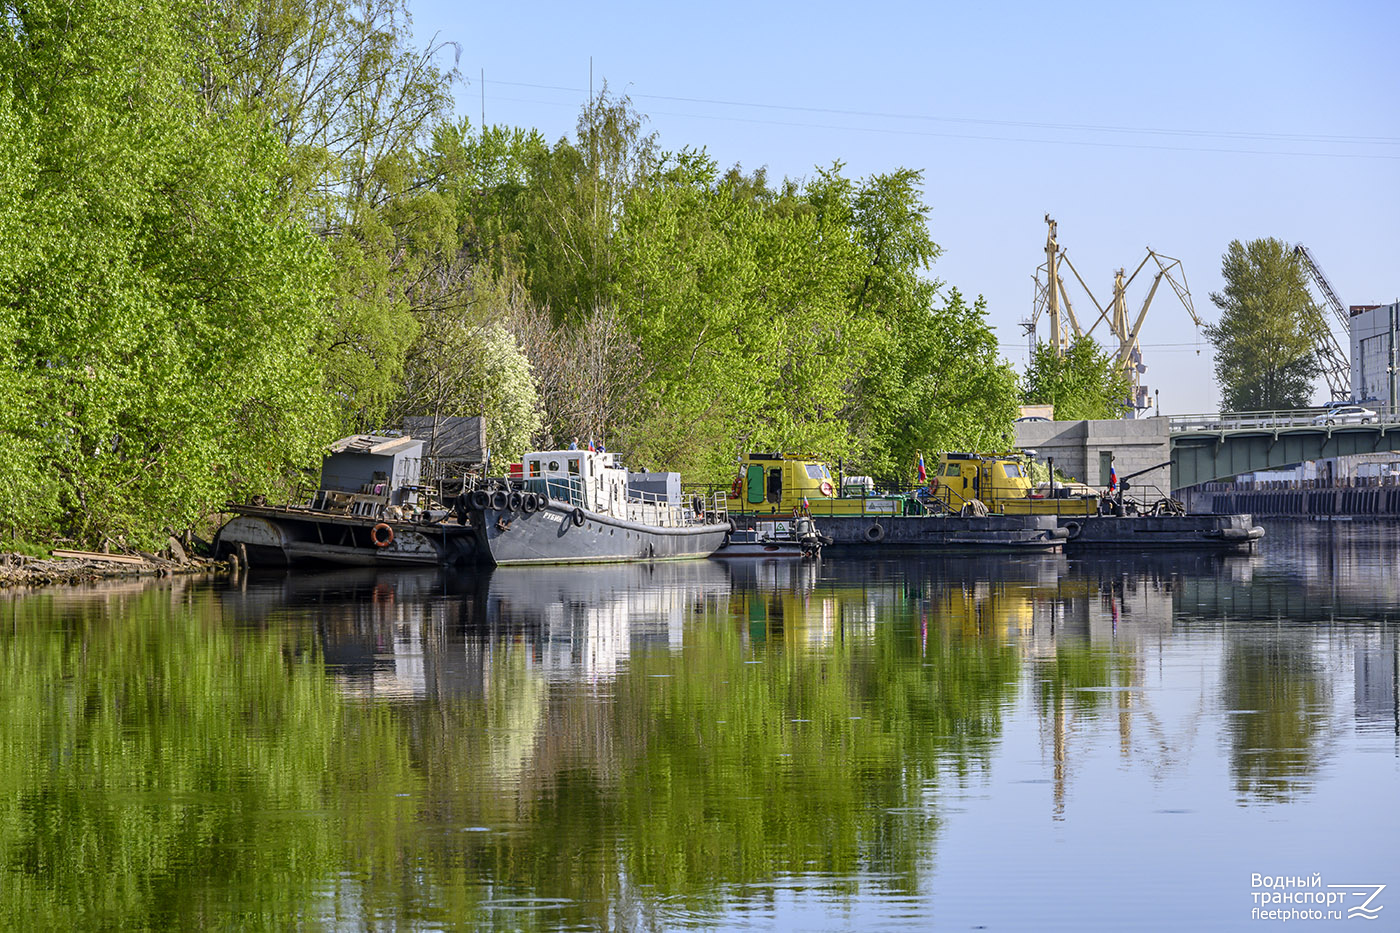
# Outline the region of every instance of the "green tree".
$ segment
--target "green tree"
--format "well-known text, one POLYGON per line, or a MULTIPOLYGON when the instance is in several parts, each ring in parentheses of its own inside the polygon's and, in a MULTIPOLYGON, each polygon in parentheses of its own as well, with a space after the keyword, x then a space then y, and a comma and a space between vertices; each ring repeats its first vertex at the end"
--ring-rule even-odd
POLYGON ((311 457, 325 438, 329 406, 316 344, 329 306, 330 271, 325 248, 286 207, 279 182, 286 174, 286 149, 255 116, 243 112, 211 113, 199 94, 199 62, 185 28, 198 11, 180 0, 142 4, 111 0, 78 5, 50 3, 4 4, 0 67, 11 96, 0 126, 0 148, 18 155, 0 195, 0 232, 5 238, 0 276, 3 384, 16 396, 3 424, 8 450, 0 522, 27 536, 149 544, 214 508, 244 483, 266 488, 311 457))
MULTIPOLYGON (((870 346, 869 358, 849 385, 846 411, 854 438, 852 453, 868 473, 906 480, 920 451, 1004 448, 1016 410, 1015 374, 999 354, 994 333, 987 324, 985 302, 979 297, 970 305, 956 287, 945 294, 943 283, 928 274, 942 249, 933 241, 928 226, 929 207, 923 200, 921 171, 902 169, 873 176, 845 189, 851 227, 862 249, 862 268, 853 285, 854 311, 870 346)), ((829 175, 812 199, 825 211, 839 209, 837 195, 843 188, 829 175)))
POLYGON ((980 297, 970 306, 958 289, 952 289, 941 307, 910 312, 897 321, 889 340, 863 380, 870 395, 860 417, 868 436, 866 458, 872 472, 907 481, 920 452, 934 453, 951 450, 996 450, 1006 448, 1018 404, 1016 375, 999 353, 995 334, 986 323, 985 301, 980 297))
POLYGON ((530 364, 510 326, 525 295, 514 282, 498 280, 478 266, 467 281, 444 286, 454 299, 430 303, 420 312, 421 332, 407 356, 403 378, 388 417, 391 424, 400 424, 405 416, 439 417, 485 415, 486 443, 494 459, 517 458, 530 448, 541 426, 539 392, 530 364))
POLYGON ((1061 356, 1047 343, 1038 344, 1026 372, 1021 397, 1024 404, 1055 405, 1055 418, 1066 420, 1120 419, 1129 409, 1132 388, 1130 379, 1120 364, 1088 336, 1076 339, 1061 356))
POLYGON ((252 113, 286 145, 289 154, 282 183, 291 210, 308 219, 333 257, 334 312, 328 317, 318 342, 329 388, 343 415, 365 427, 376 426, 395 388, 405 356, 418 331, 414 316, 423 282, 455 248, 450 207, 438 193, 422 188, 419 145, 451 106, 450 84, 455 73, 437 66, 438 47, 419 49, 412 44, 410 15, 405 0, 298 0, 274 5, 257 0, 236 0, 199 8, 195 35, 201 37, 202 92, 216 110, 252 113))
POLYGON ((928 271, 940 250, 929 234, 920 172, 904 169, 855 181, 843 175, 840 163, 818 170, 810 181, 770 185, 763 170, 746 174, 737 165, 723 173, 704 150, 661 151, 626 98, 612 99, 604 92, 584 110, 576 140, 547 145, 535 134, 492 129, 473 134, 464 122, 438 127, 422 183, 451 202, 462 257, 505 275, 519 268, 537 313, 517 315, 512 326, 538 380, 548 436, 601 436, 639 462, 680 470, 695 479, 723 477, 740 449, 799 449, 852 462, 877 475, 900 475, 912 462, 916 447, 1001 446, 1014 414, 1014 377, 1000 357, 981 302, 968 303, 955 291, 945 296, 928 271))
POLYGON ((1307 289, 1304 271, 1284 241, 1272 238, 1230 243, 1222 260, 1223 291, 1210 296, 1222 313, 1218 323, 1204 329, 1216 352, 1215 375, 1221 391, 1221 405, 1224 410, 1253 411, 1302 408, 1309 403, 1313 380, 1320 370, 1316 356, 1321 328, 1327 326, 1307 289))

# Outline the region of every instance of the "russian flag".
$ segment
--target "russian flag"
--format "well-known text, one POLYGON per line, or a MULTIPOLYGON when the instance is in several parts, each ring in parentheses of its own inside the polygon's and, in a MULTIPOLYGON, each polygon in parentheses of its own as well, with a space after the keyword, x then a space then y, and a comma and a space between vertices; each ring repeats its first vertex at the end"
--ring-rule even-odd
POLYGON ((1113 492, 1117 487, 1118 482, 1116 474, 1116 470, 1111 464, 1110 469, 1110 473, 1108 485, 1108 491, 1113 492))
POLYGON ((927 476, 924 459, 921 452, 918 457, 917 468, 918 478, 919 482, 926 482, 927 476))

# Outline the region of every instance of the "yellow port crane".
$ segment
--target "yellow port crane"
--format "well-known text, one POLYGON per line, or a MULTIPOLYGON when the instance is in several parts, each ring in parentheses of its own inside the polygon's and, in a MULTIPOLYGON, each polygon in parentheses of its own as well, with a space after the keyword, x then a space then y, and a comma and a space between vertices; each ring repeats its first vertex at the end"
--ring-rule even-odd
POLYGON ((1104 323, 1117 343, 1116 358, 1130 378, 1133 388, 1132 406, 1139 410, 1147 408, 1147 387, 1141 384, 1141 374, 1145 372, 1139 336, 1149 308, 1162 281, 1168 282, 1197 328, 1203 325, 1194 309, 1181 261, 1147 248, 1147 255, 1130 276, 1125 277, 1125 268, 1118 269, 1115 275, 1112 298, 1107 307, 1100 304, 1069 259, 1066 250, 1057 243, 1057 222, 1046 213, 1048 232, 1045 250, 1047 261, 1036 270, 1034 306, 1031 317, 1021 323, 1028 335, 1032 354, 1035 350, 1037 322, 1043 314, 1049 317, 1051 333, 1050 345, 1062 356, 1072 340, 1092 335, 1099 324, 1104 323), (1087 329, 1079 323, 1060 273, 1061 266, 1068 267, 1094 306, 1097 316, 1087 329), (1135 318, 1131 318, 1125 292, 1150 261, 1158 267, 1148 292, 1135 318))

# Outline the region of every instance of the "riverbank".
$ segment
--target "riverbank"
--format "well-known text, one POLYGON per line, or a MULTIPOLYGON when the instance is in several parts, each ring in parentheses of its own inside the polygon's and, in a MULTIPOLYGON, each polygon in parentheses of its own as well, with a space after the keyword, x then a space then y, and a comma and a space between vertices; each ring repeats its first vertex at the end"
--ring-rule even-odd
POLYGON ((0 553, 0 589, 6 589, 77 584, 102 580, 141 577, 161 577, 173 575, 221 575, 229 572, 229 564, 197 556, 180 554, 167 558, 150 554, 131 555, 68 551, 56 551, 51 558, 38 558, 16 553, 0 553))

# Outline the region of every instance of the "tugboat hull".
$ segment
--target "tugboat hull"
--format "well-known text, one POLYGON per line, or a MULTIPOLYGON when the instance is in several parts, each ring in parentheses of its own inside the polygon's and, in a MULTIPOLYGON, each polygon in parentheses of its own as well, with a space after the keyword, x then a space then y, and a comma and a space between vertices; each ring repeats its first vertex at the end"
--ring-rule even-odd
POLYGON ((673 527, 661 527, 628 521, 553 501, 533 512, 490 509, 472 510, 470 523, 476 530, 477 554, 482 561, 498 565, 584 563, 678 560, 707 557, 720 548, 731 527, 727 523, 673 527))

